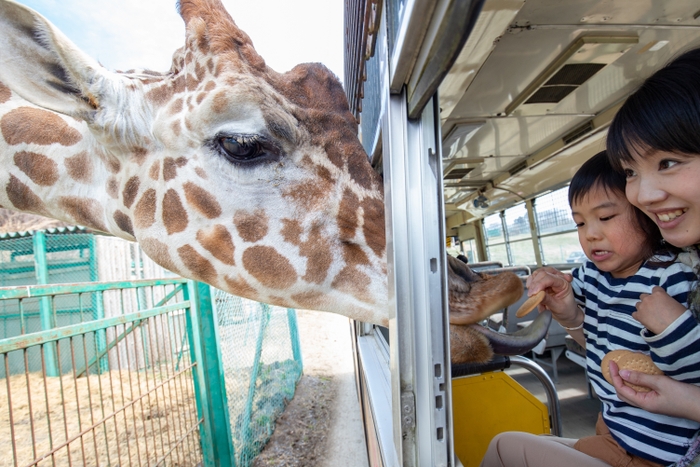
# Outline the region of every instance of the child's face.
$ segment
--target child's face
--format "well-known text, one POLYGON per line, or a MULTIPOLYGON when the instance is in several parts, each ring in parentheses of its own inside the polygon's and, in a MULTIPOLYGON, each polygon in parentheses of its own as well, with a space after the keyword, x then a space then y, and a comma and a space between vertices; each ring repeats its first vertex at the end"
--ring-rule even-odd
POLYGON ((656 152, 649 155, 637 157, 633 164, 623 164, 627 178, 626 192, 628 200, 652 218, 659 227, 662 235, 669 243, 679 247, 689 246, 700 243, 700 155, 681 155, 665 152, 656 152))
POLYGON ((603 189, 599 187, 595 187, 577 203, 573 203, 571 207, 574 220, 577 226, 579 239, 581 245, 588 258, 602 271, 610 272, 613 277, 620 278, 629 277, 637 272, 644 258, 644 247, 645 237, 636 226, 633 216, 632 206, 623 196, 603 189))

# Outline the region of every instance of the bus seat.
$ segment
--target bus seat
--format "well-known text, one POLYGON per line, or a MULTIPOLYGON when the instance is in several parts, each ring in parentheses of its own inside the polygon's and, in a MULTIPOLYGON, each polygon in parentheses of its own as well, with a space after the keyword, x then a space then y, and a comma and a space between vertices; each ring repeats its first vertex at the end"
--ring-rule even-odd
MULTIPOLYGON (((568 359, 577 364, 586 370, 587 366, 585 348, 584 348, 570 336, 568 334, 565 338, 565 346, 566 348, 565 355, 568 359)), ((587 398, 590 399, 593 397, 592 388, 587 371, 585 371, 587 387, 587 398)))
MULTIPOLYGON (((550 412, 547 406, 535 397, 503 370, 510 367, 511 363, 522 364, 508 357, 496 356, 492 361, 485 364, 472 364, 452 365, 452 388, 454 443, 455 457, 465 467, 478 466, 491 440, 496 434, 506 431, 524 431, 536 434, 550 434, 560 435, 560 422, 555 426, 550 424, 550 412)), ((551 394, 556 398, 556 392, 551 381, 546 376, 542 369, 537 370, 545 380, 540 379, 551 394)), ((558 399, 549 402, 552 407, 551 415, 560 421, 558 399)), ((531 371, 536 364, 523 366, 531 371)), ((515 359, 527 360, 520 357, 511 357, 515 359)))

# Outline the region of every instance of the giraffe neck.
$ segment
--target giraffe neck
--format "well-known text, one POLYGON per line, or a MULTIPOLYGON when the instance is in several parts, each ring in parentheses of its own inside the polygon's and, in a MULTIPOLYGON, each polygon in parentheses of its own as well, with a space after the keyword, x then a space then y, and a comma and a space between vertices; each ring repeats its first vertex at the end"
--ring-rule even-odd
POLYGON ((117 209, 122 164, 118 158, 108 154, 96 144, 95 139, 84 122, 37 107, 10 93, 8 89, 0 82, 0 161, 4 169, 0 175, 0 205, 14 210, 33 213, 88 227, 134 241, 134 235, 119 228, 117 209))

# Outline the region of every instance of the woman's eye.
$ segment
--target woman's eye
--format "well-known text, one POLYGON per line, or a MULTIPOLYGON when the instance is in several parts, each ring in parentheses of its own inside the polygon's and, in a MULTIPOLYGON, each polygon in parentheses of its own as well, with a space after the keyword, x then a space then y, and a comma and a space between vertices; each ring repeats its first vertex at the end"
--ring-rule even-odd
POLYGON ((601 217, 600 220, 604 222, 610 220, 615 216, 613 215, 611 216, 601 217))
POLYGON ((630 178, 634 176, 635 174, 633 170, 628 168, 623 169, 623 171, 626 178, 630 178))
POLYGON ((265 153, 262 146, 258 141, 241 141, 232 137, 222 137, 218 140, 221 148, 224 152, 226 156, 235 161, 241 161, 239 162, 249 161, 265 153))
POLYGON ((661 160, 659 164, 659 168, 662 170, 670 168, 679 163, 677 162, 679 161, 669 160, 661 160))

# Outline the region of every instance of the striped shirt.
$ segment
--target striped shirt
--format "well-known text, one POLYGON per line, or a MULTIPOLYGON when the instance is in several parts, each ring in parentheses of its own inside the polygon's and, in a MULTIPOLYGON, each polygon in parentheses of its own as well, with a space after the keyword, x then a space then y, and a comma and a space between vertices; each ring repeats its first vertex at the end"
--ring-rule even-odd
MULTIPOLYGON (((684 382, 700 384, 700 326, 689 309, 661 334, 655 336, 631 316, 642 293, 651 293, 652 286, 659 286, 680 303, 687 307, 688 295, 697 278, 691 268, 679 262, 663 267, 645 263, 634 276, 618 279, 606 272, 599 271, 592 262, 586 261, 582 266, 571 271, 574 277, 572 284, 576 301, 585 310, 584 331, 586 339, 587 371, 591 382, 602 403, 603 418, 615 440, 628 452, 660 464, 669 465, 679 460, 686 452, 700 427, 699 422, 651 413, 621 401, 616 394, 615 388, 603 378, 600 363, 605 354, 612 350, 625 349, 649 354, 660 369, 667 375, 684 382)), ((654 258, 664 261, 669 258, 654 258)))

